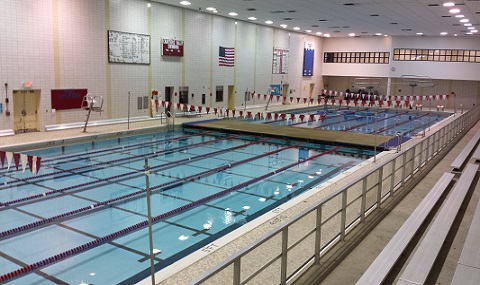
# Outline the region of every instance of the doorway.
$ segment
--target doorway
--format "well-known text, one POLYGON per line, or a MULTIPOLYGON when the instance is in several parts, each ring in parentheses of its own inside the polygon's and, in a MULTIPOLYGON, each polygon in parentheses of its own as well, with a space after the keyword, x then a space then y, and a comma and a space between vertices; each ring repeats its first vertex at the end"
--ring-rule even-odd
POLYGON ((313 96, 314 88, 315 83, 314 85, 314 83, 310 83, 309 98, 309 103, 310 101, 313 97, 314 95, 313 96))
POLYGON ((14 132, 17 133, 21 133, 38 131, 38 116, 37 112, 39 104, 40 98, 40 90, 13 90, 14 132))
POLYGON ((180 86, 179 89, 179 103, 182 104, 188 104, 188 87, 186 86, 180 86))
POLYGON ((287 104, 287 100, 289 95, 289 84, 283 84, 282 87, 282 103, 283 105, 287 104))
POLYGON ((173 86, 166 86, 165 89, 165 112, 168 117, 172 116, 171 109, 174 102, 172 100, 173 96, 174 88, 173 86), (170 104, 167 103, 170 102, 170 104))
POLYGON ((229 85, 228 88, 228 109, 231 110, 235 110, 235 87, 233 85, 229 85))

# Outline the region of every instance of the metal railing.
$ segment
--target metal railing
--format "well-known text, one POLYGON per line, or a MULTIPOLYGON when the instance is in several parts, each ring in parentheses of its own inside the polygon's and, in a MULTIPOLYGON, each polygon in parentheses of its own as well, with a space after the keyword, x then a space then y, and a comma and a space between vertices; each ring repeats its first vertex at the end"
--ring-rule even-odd
POLYGON ((321 200, 316 204, 306 209, 299 214, 287 220, 281 226, 270 231, 255 241, 193 280, 188 284, 231 284, 235 285, 252 284, 284 284, 299 272, 312 264, 319 264, 322 256, 334 245, 344 240, 347 233, 363 222, 368 214, 374 211, 391 196, 398 194, 402 190, 401 186, 446 147, 451 147, 457 137, 467 132, 480 119, 480 107, 475 107, 463 115, 456 118, 435 132, 402 151, 394 154, 390 160, 377 165, 363 176, 342 187, 321 200))

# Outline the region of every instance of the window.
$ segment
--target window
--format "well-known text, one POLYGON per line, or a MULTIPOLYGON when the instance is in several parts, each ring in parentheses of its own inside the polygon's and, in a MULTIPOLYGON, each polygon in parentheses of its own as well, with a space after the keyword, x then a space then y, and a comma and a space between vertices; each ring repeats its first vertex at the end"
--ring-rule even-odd
POLYGON ((394 50, 393 55, 393 61, 426 61, 449 62, 463 62, 480 63, 480 51, 474 50, 468 50, 446 49, 437 50, 419 49, 407 49, 399 48, 394 50))
MULTIPOLYGON (((324 52, 324 63, 357 63, 378 64, 389 64, 390 54, 389 52, 324 52)), ((397 54, 393 56, 399 56, 397 54)))

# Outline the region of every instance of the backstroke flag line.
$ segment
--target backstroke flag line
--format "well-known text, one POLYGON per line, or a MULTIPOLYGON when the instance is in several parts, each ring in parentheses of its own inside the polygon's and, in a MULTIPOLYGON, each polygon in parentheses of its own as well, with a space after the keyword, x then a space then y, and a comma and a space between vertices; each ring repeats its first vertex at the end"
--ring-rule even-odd
POLYGON ((219 46, 219 66, 233 67, 234 66, 235 56, 235 49, 233 48, 231 48, 219 46))

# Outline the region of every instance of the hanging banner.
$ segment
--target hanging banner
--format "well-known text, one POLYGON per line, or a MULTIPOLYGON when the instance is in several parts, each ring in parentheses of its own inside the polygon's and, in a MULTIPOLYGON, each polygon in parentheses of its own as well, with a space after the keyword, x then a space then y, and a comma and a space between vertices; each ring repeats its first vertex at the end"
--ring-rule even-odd
POLYGON ((313 76, 314 52, 314 43, 312 42, 305 42, 304 45, 304 52, 303 71, 303 76, 313 76))
POLYGON ((272 69, 272 73, 275 74, 287 74, 288 72, 288 58, 289 50, 287 49, 278 48, 274 48, 273 56, 272 69))

